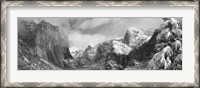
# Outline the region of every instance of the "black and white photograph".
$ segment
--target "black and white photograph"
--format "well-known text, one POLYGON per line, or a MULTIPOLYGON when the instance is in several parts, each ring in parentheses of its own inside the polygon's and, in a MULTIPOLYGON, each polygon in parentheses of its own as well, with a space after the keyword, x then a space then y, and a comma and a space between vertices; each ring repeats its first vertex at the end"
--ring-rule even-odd
POLYGON ((17 17, 18 41, 18 66, 18 70, 182 70, 182 17, 17 17))

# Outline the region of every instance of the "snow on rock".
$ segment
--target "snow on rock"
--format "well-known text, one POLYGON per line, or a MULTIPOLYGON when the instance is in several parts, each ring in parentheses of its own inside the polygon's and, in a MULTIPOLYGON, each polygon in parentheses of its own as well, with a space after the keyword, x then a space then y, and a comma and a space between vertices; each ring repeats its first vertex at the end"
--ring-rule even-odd
POLYGON ((121 43, 123 42, 113 41, 113 48, 115 53, 120 54, 128 55, 131 50, 131 48, 125 44, 121 43))
POLYGON ((178 23, 180 23, 173 18, 169 18, 171 19, 166 20, 165 24, 161 24, 161 25, 162 26, 155 30, 152 36, 148 42, 146 42, 141 46, 136 49, 134 49, 129 53, 128 58, 132 60, 137 60, 141 61, 148 62, 147 69, 153 69, 157 70, 162 69, 181 69, 182 65, 183 64, 175 64, 178 62, 180 63, 182 59, 183 58, 179 55, 182 53, 182 29, 179 29, 178 23), (177 57, 178 59, 178 60, 176 59, 177 57))
POLYGON ((145 35, 139 30, 133 27, 129 27, 124 37, 124 38, 123 42, 129 46, 133 48, 141 45, 149 39, 149 37, 145 35))
POLYGON ((156 70, 160 69, 164 69, 168 68, 171 64, 171 60, 170 59, 172 55, 172 51, 173 52, 171 48, 168 46, 166 47, 161 51, 155 54, 154 54, 153 58, 149 61, 149 65, 151 69, 156 70))

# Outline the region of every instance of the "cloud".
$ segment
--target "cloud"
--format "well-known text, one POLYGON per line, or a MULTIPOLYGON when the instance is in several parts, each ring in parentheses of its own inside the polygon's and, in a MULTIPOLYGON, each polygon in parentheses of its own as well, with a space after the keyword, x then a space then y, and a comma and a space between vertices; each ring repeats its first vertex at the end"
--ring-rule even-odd
POLYGON ((157 28, 158 28, 161 23, 163 22, 162 19, 163 18, 117 18, 120 20, 113 21, 107 25, 104 25, 100 27, 98 27, 95 29, 99 32, 98 33, 112 37, 118 36, 119 37, 123 37, 125 33, 129 27, 134 27, 140 30, 144 29, 145 30, 152 30, 152 31, 157 28))
POLYGON ((82 30, 93 29, 97 28, 96 27, 110 23, 113 19, 111 18, 90 18, 92 19, 88 19, 84 21, 80 24, 79 24, 78 28, 82 30))
POLYGON ((81 31, 75 31, 69 34, 69 40, 71 45, 74 45, 71 47, 79 47, 83 49, 87 47, 88 45, 92 45, 93 46, 97 44, 106 40, 106 37, 104 35, 98 34, 92 34, 94 35, 87 34, 83 34, 79 32, 81 31))

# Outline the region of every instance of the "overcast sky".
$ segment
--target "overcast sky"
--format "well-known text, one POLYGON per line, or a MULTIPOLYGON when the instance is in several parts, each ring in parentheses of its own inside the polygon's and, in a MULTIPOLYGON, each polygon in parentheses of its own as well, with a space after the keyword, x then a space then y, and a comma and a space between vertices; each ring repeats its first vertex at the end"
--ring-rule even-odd
MULTIPOLYGON (((134 27, 138 29, 153 30, 156 28, 158 28, 161 23, 163 23, 163 22, 162 18, 124 18, 126 17, 120 18, 85 18, 87 17, 81 18, 77 18, 68 17, 70 18, 64 17, 47 17, 49 18, 45 17, 40 18, 36 17, 38 18, 21 18, 19 19, 28 20, 44 20, 56 26, 59 26, 60 31, 61 35, 62 38, 68 40, 71 48, 81 48, 83 49, 90 45, 94 46, 95 45, 106 40, 117 38, 123 38, 124 35, 128 27, 134 27)), ((176 18, 177 20, 181 20, 181 18, 176 18)))

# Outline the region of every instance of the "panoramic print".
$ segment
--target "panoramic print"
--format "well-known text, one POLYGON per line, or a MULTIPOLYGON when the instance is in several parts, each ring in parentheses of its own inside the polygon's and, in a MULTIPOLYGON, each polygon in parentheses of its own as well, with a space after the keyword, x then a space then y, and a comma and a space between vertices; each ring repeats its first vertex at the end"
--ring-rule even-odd
POLYGON ((18 66, 18 70, 182 70, 182 17, 115 17, 18 17, 18 66))

